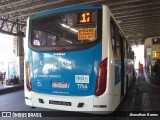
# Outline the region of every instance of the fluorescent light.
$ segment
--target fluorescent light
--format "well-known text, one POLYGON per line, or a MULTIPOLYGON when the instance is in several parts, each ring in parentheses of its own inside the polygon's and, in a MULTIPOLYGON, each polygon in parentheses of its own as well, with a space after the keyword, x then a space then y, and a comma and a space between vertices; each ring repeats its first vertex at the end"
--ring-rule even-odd
POLYGON ((78 31, 76 29, 72 28, 69 29, 77 33, 78 31))
POLYGON ((70 27, 64 24, 61 24, 62 26, 66 28, 70 28, 70 27))
POLYGON ((72 42, 68 40, 65 41, 72 44, 72 42))
POLYGON ((61 24, 62 26, 76 33, 78 32, 75 28, 71 28, 70 26, 63 24, 61 24))

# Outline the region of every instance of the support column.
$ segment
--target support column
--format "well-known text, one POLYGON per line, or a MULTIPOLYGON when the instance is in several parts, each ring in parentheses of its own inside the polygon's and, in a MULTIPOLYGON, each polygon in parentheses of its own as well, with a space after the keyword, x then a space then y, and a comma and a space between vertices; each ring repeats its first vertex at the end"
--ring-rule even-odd
POLYGON ((147 70, 149 70, 149 66, 151 65, 151 58, 152 50, 150 46, 147 46, 145 49, 145 65, 147 70))
POLYGON ((19 84, 23 84, 24 82, 24 54, 23 41, 23 37, 19 36, 18 36, 14 38, 14 42, 16 45, 16 49, 14 50, 16 58, 15 60, 16 60, 15 68, 16 70, 16 75, 19 79, 19 84))

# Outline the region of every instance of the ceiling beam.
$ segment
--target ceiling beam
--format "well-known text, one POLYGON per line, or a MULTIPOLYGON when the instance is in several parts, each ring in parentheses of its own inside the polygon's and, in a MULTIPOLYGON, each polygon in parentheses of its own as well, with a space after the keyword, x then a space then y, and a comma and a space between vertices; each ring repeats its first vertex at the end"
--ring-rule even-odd
POLYGON ((141 24, 137 23, 139 24, 127 24, 119 25, 123 28, 126 27, 124 28, 132 27, 130 28, 135 27, 145 27, 152 28, 153 27, 158 28, 156 27, 160 28, 160 23, 145 23, 141 24))
POLYGON ((112 11, 115 10, 120 10, 132 8, 143 7, 148 7, 152 5, 160 4, 160 1, 154 0, 142 0, 142 2, 140 1, 141 2, 136 2, 129 4, 122 4, 121 6, 119 5, 116 6, 116 5, 112 7, 110 5, 110 7, 112 11))
MULTIPOLYGON (((129 29, 125 28, 124 30, 123 28, 124 33, 131 33, 136 36, 141 37, 137 35, 139 34, 134 34, 138 32, 140 34, 144 34, 144 36, 154 36, 160 35, 160 33, 155 31, 154 32, 152 31, 146 30, 148 29, 135 29, 137 28, 133 29, 135 28, 129 29)), ((147 37, 145 37, 145 38, 146 38, 147 37)))
POLYGON ((5 19, 0 18, 0 32, 3 33, 16 36, 24 36, 24 28, 26 25, 25 24, 21 24, 17 21, 18 22, 12 21, 5 19))
POLYGON ((122 5, 127 4, 141 1, 143 0, 123 0, 115 1, 117 0, 113 1, 110 1, 108 4, 109 7, 115 6, 118 5, 118 6, 124 4, 122 5))
POLYGON ((128 8, 127 10, 125 9, 120 11, 118 10, 112 10, 112 11, 116 17, 116 15, 120 15, 124 14, 122 15, 127 14, 140 13, 141 12, 154 11, 159 10, 160 8, 159 4, 157 5, 156 5, 153 7, 148 7, 150 8, 146 7, 142 7, 135 9, 137 8, 128 8))
POLYGON ((2 8, 16 5, 24 2, 28 1, 30 0, 11 0, 2 5, 0 5, 0 8, 2 8))
MULTIPOLYGON (((158 26, 129 26, 131 27, 127 26, 126 27, 124 26, 120 28, 125 29, 146 29, 150 31, 157 30, 160 30, 160 27, 158 26)), ((159 32, 160 32, 160 31, 159 31, 159 32)))
POLYGON ((44 6, 40 5, 41 7, 37 9, 38 8, 33 8, 31 11, 31 9, 28 11, 26 12, 29 14, 24 14, 22 13, 16 16, 11 16, 10 19, 20 18, 21 17, 25 17, 29 16, 34 15, 43 11, 52 9, 57 8, 57 6, 61 7, 68 6, 73 6, 78 5, 89 4, 93 2, 94 3, 101 3, 99 2, 103 3, 106 1, 104 0, 92 0, 89 2, 82 3, 76 4, 77 2, 74 0, 74 3, 73 0, 67 0, 69 1, 63 0, 61 0, 61 3, 60 0, 55 4, 51 4, 47 3, 49 5, 42 5, 44 6))
MULTIPOLYGON (((48 6, 50 6, 54 4, 60 4, 58 3, 68 2, 72 0, 60 0, 56 1, 50 0, 47 0, 43 1, 35 2, 33 1, 31 5, 32 6, 27 7, 29 6, 23 5, 19 5, 17 10, 17 7, 13 7, 9 9, 4 13, 0 14, 2 15, 6 15, 11 14, 17 12, 25 11, 38 8, 48 6)), ((29 2, 30 3, 25 3, 27 4, 31 3, 29 2)))
POLYGON ((143 35, 148 34, 154 34, 152 35, 157 34, 155 35, 159 34, 160 36, 160 31, 159 33, 156 29, 156 32, 154 29, 154 32, 144 28, 145 29, 138 29, 134 28, 130 29, 131 28, 127 28, 123 29, 124 33, 130 32, 128 33, 134 33, 132 34, 137 36, 139 34, 145 34, 143 35), (136 32, 137 34, 135 34, 136 32), (139 33, 137 33, 137 32, 138 32, 139 33))
POLYGON ((159 15, 160 17, 159 13, 160 15, 160 9, 159 11, 157 10, 155 11, 143 12, 132 14, 127 14, 119 15, 117 16, 116 14, 115 18, 117 19, 128 18, 133 18, 146 16, 150 16, 153 15, 151 16, 155 15, 158 16, 159 15))
POLYGON ((144 20, 146 19, 135 20, 127 21, 123 21, 120 23, 120 27, 122 25, 131 25, 138 24, 140 25, 143 24, 141 25, 146 24, 151 24, 152 23, 159 24, 160 22, 159 18, 160 18, 160 17, 158 17, 156 18, 150 19, 144 20))
POLYGON ((155 15, 146 16, 142 16, 136 17, 137 16, 133 17, 128 17, 127 19, 127 17, 122 19, 118 18, 115 19, 118 20, 119 20, 123 22, 123 21, 127 21, 125 22, 130 21, 137 21, 135 22, 140 21, 145 21, 146 20, 147 21, 152 19, 156 19, 157 20, 156 18, 160 18, 160 15, 159 14, 155 14, 155 15))

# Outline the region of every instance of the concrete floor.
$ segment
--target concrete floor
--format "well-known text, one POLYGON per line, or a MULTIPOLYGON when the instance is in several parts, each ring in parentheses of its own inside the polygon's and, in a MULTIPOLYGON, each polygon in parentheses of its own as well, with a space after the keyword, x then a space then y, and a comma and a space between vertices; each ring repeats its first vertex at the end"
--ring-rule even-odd
POLYGON ((148 71, 143 72, 145 73, 138 73, 137 77, 130 87, 128 93, 123 100, 117 112, 115 120, 130 120, 134 119, 139 120, 150 120, 154 119, 155 120, 159 120, 160 118, 160 80, 157 80, 154 76, 150 76, 148 71), (131 113, 146 114, 146 116, 148 112, 148 115, 158 115, 158 117, 137 117, 129 117, 129 116, 131 113), (124 118, 122 114, 124 114, 125 117, 124 118), (146 78, 147 77, 149 78, 146 78), (149 80, 146 80, 147 79, 149 80))

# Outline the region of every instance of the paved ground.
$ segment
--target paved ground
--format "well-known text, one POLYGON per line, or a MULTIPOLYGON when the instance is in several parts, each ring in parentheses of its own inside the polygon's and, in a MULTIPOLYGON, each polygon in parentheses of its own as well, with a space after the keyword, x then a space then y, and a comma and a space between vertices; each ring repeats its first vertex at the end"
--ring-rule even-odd
POLYGON ((145 73, 139 73, 137 78, 132 84, 130 88, 128 93, 122 102, 119 108, 116 116, 122 116, 118 114, 124 113, 126 112, 118 112, 121 111, 129 111, 125 113, 129 114, 127 113, 137 113, 146 114, 146 113, 159 115, 159 117, 119 117, 114 119, 119 120, 147 120, 159 120, 160 118, 160 80, 157 80, 153 75, 152 77, 150 76, 148 71, 143 72, 145 73))
POLYGON ((160 111, 160 79, 159 81, 154 78, 156 77, 150 77, 147 71, 145 71, 148 77, 150 82, 149 83, 146 81, 144 73, 139 73, 138 78, 132 84, 130 90, 125 99, 126 99, 128 104, 123 106, 123 104, 127 104, 126 103, 122 103, 122 106, 120 109, 120 110, 133 111, 160 111), (125 106, 127 107, 124 109, 125 106))

